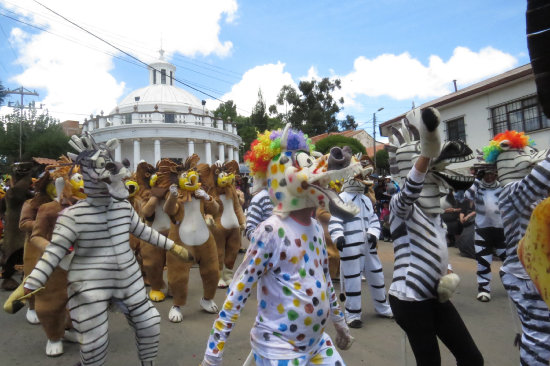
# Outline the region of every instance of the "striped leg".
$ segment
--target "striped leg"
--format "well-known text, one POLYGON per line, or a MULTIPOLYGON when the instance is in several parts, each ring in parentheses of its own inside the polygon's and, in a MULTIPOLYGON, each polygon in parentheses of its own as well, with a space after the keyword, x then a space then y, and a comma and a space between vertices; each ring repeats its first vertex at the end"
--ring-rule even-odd
POLYGON ((160 336, 160 316, 157 310, 145 296, 141 296, 142 300, 136 304, 128 307, 128 311, 127 318, 130 325, 134 328, 135 332, 139 358, 143 365, 152 365, 152 364, 158 353, 159 340, 160 336))
POLYGON ((108 307, 110 294, 104 290, 94 290, 92 282, 86 285, 87 289, 82 289, 78 292, 72 294, 74 287, 79 287, 81 283, 74 283, 69 286, 69 309, 73 325, 78 334, 80 345, 80 351, 81 365, 88 366, 104 365, 109 342, 108 337, 108 315, 107 311, 108 307))
POLYGON ((532 281, 528 280, 520 279, 512 275, 501 273, 502 282, 508 294, 514 303, 522 324, 522 333, 520 349, 520 362, 522 366, 548 366, 550 358, 550 312, 546 304, 541 298, 532 281))
POLYGON ((383 268, 377 253, 376 244, 373 244, 363 258, 363 271, 367 280, 372 298, 373 300, 376 313, 385 316, 392 316, 392 311, 387 299, 384 280, 383 268))
POLYGON ((475 252, 477 263, 477 271, 478 293, 483 292, 490 293, 491 270, 491 266, 493 254, 492 248, 491 248, 486 241, 480 240, 475 240, 475 252))
POLYGON ((344 279, 344 285, 346 298, 345 305, 345 317, 348 324, 355 320, 361 320, 361 279, 362 259, 363 255, 360 249, 364 242, 354 244, 346 244, 341 255, 341 267, 340 269, 344 279))

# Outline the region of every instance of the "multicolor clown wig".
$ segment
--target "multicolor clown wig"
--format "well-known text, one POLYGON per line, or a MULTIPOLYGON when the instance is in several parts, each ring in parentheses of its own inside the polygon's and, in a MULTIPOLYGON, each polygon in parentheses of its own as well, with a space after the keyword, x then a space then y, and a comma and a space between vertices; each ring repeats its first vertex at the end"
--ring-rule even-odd
POLYGON ((524 132, 511 131, 507 131, 497 134, 490 142, 488 146, 483 147, 483 157, 486 162, 491 164, 495 164, 500 153, 507 149, 522 149, 528 146, 534 146, 535 144, 533 140, 529 136, 524 134, 524 132), (507 141, 507 144, 502 144, 503 141, 507 141))
MULTIPOLYGON (((281 153, 281 139, 283 132, 281 129, 268 131, 267 130, 263 133, 258 133, 258 137, 251 144, 250 150, 244 155, 244 160, 250 171, 250 175, 259 180, 265 180, 268 165, 270 161, 281 153)), ((311 140, 307 135, 300 131, 291 130, 289 132, 287 142, 287 150, 302 150, 308 153, 314 151, 314 146, 311 140)))

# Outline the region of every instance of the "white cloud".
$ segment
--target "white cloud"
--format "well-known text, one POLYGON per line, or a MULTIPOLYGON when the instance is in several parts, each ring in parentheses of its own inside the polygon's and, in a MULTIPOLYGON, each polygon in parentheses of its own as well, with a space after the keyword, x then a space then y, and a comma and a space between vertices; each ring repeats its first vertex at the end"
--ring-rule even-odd
MULTIPOLYGON (((36 88, 46 90, 41 103, 45 103, 54 116, 63 119, 70 118, 83 120, 83 115, 60 114, 54 111, 97 114, 100 110, 109 111, 123 94, 125 84, 114 79, 110 72, 113 68, 112 55, 119 52, 87 34, 30 0, 18 0, 17 4, 0 1, 2 6, 20 14, 53 34, 42 32, 32 35, 16 28, 11 31, 10 41, 19 53, 18 63, 22 66, 24 72, 11 78, 15 82, 32 89, 36 88)), ((188 56, 213 54, 222 57, 229 55, 233 46, 231 42, 220 40, 221 21, 234 22, 238 8, 236 0, 186 1, 159 0, 154 2, 139 1, 114 1, 100 0, 84 2, 67 0, 49 1, 47 5, 67 18, 143 60, 148 63, 159 56, 154 50, 160 49, 160 43, 168 54, 178 53, 188 56)))
POLYGON ((383 54, 373 59, 369 59, 362 56, 357 58, 354 62, 354 70, 346 75, 340 76, 342 83, 342 92, 347 106, 354 106, 357 95, 365 95, 371 97, 387 96, 393 99, 400 100, 438 97, 452 92, 452 80, 456 79, 459 86, 465 86, 508 70, 516 66, 517 60, 514 56, 490 47, 483 48, 478 53, 463 47, 456 47, 450 59, 446 62, 436 55, 430 56, 428 65, 426 66, 406 52, 398 55, 388 54, 383 54))
MULTIPOLYGON (((297 89, 296 83, 294 82, 290 73, 284 71, 285 63, 278 62, 277 64, 268 64, 255 67, 245 72, 241 80, 233 86, 230 92, 224 95, 221 99, 225 101, 229 100, 233 100, 238 108, 238 113, 242 115, 249 115, 252 111, 258 99, 258 92, 260 88, 267 107, 275 103, 278 94, 283 85, 291 85, 297 89)), ((209 105, 211 110, 216 108, 213 101, 209 101, 209 105)))

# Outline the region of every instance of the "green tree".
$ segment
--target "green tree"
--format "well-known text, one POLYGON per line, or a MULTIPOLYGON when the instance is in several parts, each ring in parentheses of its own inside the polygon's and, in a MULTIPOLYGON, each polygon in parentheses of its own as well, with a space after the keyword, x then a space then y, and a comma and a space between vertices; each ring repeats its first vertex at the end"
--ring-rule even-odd
POLYGON ((366 153, 366 149, 358 140, 351 138, 339 135, 332 135, 318 141, 315 145, 315 150, 320 152, 324 154, 328 153, 332 147, 339 146, 337 147, 349 146, 352 150, 353 154, 361 153, 364 154, 366 153))
POLYGON ((378 173, 384 174, 389 173, 389 157, 388 153, 385 149, 381 149, 381 150, 376 151, 375 156, 376 160, 376 168, 378 173))
POLYGON ((321 80, 301 81, 298 86, 299 91, 296 91, 292 86, 288 85, 283 86, 277 98, 277 105, 270 106, 269 110, 271 114, 276 114, 282 121, 291 123, 294 128, 299 129, 310 136, 314 136, 326 132, 337 132, 339 123, 336 116, 344 102, 343 98, 336 100, 332 95, 335 90, 341 88, 341 81, 338 79, 331 81, 328 77, 321 80), (277 106, 285 108, 284 112, 279 112, 277 106))
POLYGON ((264 132, 268 127, 268 120, 269 118, 267 114, 267 110, 265 101, 263 97, 261 89, 258 89, 258 98, 250 116, 250 123, 255 127, 258 132, 264 132))
POLYGON ((356 130, 358 126, 358 125, 355 120, 354 116, 348 115, 346 115, 345 119, 341 121, 340 122, 340 126, 343 131, 352 130, 356 130))
POLYGON ((39 114, 35 107, 23 112, 19 111, 2 117, 0 121, 0 159, 8 165, 19 160, 20 140, 21 142, 21 161, 28 161, 34 157, 42 157, 55 159, 71 150, 68 143, 69 139, 63 132, 58 120, 50 116, 48 112, 39 114))
POLYGON ((234 103, 233 100, 229 100, 220 104, 218 107, 214 112, 214 116, 221 119, 225 122, 227 122, 230 118, 233 122, 237 117, 237 107, 234 103))
POLYGON ((7 94, 6 95, 6 90, 1 81, 0 82, 0 106, 3 105, 4 100, 7 94))

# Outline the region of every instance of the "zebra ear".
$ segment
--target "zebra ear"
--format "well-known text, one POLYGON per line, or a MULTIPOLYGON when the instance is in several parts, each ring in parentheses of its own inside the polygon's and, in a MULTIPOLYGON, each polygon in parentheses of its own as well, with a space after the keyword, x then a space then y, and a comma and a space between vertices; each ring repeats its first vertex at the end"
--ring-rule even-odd
POLYGON ((90 156, 90 160, 94 161, 97 160, 100 155, 101 151, 102 150, 97 150, 91 158, 90 156))
POLYGON ((68 151, 67 155, 71 160, 71 161, 75 162, 78 157, 79 156, 73 153, 69 152, 68 151))
POLYGON ((405 142, 405 140, 403 136, 399 130, 392 126, 391 128, 392 136, 393 137, 398 140, 399 143, 395 145, 398 146, 403 145, 405 142))
POLYGON ((119 145, 119 140, 115 138, 116 139, 111 139, 106 142, 106 145, 109 150, 115 150, 119 145))
POLYGON ((400 129, 403 137, 405 141, 407 144, 411 142, 411 137, 409 133, 409 131, 403 120, 402 123, 402 128, 400 129))
POLYGON ((287 149, 287 141, 291 125, 292 124, 288 123, 285 126, 281 138, 280 146, 281 144, 281 150, 286 151, 287 149))
POLYGON ((413 124, 405 117, 403 121, 410 134, 412 135, 413 141, 419 141, 420 139, 420 135, 419 131, 415 125, 413 124))
POLYGON ((74 134, 71 138, 71 139, 69 142, 70 146, 74 148, 79 153, 85 150, 86 150, 86 148, 79 137, 75 135, 74 134))

